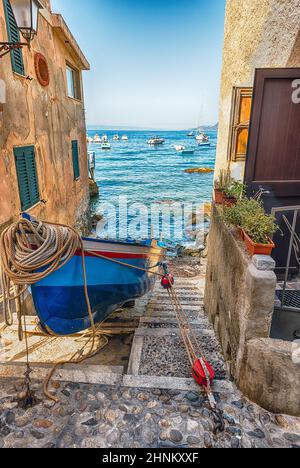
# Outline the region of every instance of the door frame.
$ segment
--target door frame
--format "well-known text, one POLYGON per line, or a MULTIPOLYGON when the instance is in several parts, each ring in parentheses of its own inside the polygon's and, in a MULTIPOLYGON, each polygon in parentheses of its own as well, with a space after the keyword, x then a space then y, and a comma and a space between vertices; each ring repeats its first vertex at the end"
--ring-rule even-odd
MULTIPOLYGON (((266 187, 274 192, 275 196, 291 197, 300 196, 300 182, 284 184, 283 182, 269 181, 253 182, 255 172, 256 156, 260 131, 260 125, 262 114, 263 100, 264 96, 265 80, 274 78, 281 79, 300 79, 300 68, 257 68, 255 72, 253 98, 249 131, 249 137, 246 161, 245 174, 245 183, 247 186, 251 182, 251 187, 248 187, 248 195, 253 196, 256 191, 254 188, 258 191, 260 186, 266 187)), ((292 87, 291 89, 291 97, 292 95, 292 87)))

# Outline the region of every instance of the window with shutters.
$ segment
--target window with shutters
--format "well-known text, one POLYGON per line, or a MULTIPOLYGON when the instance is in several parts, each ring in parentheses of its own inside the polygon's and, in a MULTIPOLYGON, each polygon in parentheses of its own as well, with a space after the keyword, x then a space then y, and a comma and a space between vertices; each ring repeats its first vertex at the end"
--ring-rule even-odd
POLYGON ((80 172, 79 159, 78 142, 79 141, 76 140, 72 141, 72 154, 73 166, 74 176, 74 180, 76 180, 80 178, 80 172))
MULTIPOLYGON (((20 42, 20 33, 17 27, 13 12, 11 7, 10 0, 3 0, 4 4, 4 8, 6 20, 7 28, 8 41, 15 43, 20 42)), ((12 68, 14 72, 24 76, 25 74, 23 59, 22 49, 15 49, 11 51, 11 56, 12 68)))
POLYGON ((30 208, 40 201, 37 173, 36 166, 35 155, 35 151, 33 146, 29 146, 27 147, 19 147, 14 149, 14 153, 16 169, 18 181, 19 191, 21 206, 21 210, 26 210, 30 208))
POLYGON ((230 129, 229 152, 228 159, 233 162, 244 161, 246 160, 247 148, 248 144, 249 128, 251 113, 253 90, 253 88, 247 88, 235 87, 233 91, 232 106, 230 129))

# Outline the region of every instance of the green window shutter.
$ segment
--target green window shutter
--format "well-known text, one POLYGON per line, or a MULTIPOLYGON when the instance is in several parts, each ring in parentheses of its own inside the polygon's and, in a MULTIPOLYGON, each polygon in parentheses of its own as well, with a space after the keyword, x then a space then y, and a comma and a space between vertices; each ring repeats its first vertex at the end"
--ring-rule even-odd
POLYGON ((73 162, 74 178, 75 180, 79 179, 80 175, 79 156, 78 145, 78 141, 76 140, 74 141, 72 141, 72 158, 73 162))
POLYGON ((38 184, 34 146, 29 146, 27 147, 19 148, 15 148, 14 151, 15 161, 18 181, 21 206, 21 210, 25 210, 28 209, 40 201, 39 189, 38 184))
MULTIPOLYGON (((20 33, 17 27, 11 6, 10 1, 8 0, 3 0, 7 27, 8 41, 13 43, 20 42, 20 33)), ((25 71, 24 67, 22 49, 16 49, 11 52, 11 57, 12 67, 13 71, 21 75, 25 75, 25 71)))

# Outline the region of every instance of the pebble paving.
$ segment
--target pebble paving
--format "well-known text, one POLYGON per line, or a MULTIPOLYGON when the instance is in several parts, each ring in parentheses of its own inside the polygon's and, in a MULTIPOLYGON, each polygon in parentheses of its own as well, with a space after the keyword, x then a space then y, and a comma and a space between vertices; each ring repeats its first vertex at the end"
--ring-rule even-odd
MULTIPOLYGON (((39 403, 26 411, 17 405, 16 396, 22 389, 22 381, 3 379, 0 389, 0 448, 128 448, 300 448, 300 419, 270 413, 247 400, 233 385, 227 385, 228 391, 221 391, 223 385, 228 384, 229 380, 218 342, 212 335, 204 341, 203 346, 215 364, 219 381, 219 392, 214 395, 225 415, 226 427, 224 433, 215 435, 211 411, 203 394, 199 392, 157 389, 127 388, 120 385, 115 386, 52 382, 52 389, 61 400, 55 404, 47 400, 41 392, 41 384, 36 381, 33 385, 39 403)), ((168 336, 144 336, 140 373, 155 376, 190 377, 183 348, 178 334, 174 334, 170 343, 168 336)), ((211 330, 200 305, 196 319, 202 318, 206 330, 211 330)), ((141 324, 139 332, 143 329, 155 332, 156 327, 141 324)), ((168 329, 168 323, 161 322, 165 325, 157 329, 161 333, 168 329)), ((174 331, 174 323, 169 330, 174 331)), ((152 315, 146 312, 147 318, 152 315)))

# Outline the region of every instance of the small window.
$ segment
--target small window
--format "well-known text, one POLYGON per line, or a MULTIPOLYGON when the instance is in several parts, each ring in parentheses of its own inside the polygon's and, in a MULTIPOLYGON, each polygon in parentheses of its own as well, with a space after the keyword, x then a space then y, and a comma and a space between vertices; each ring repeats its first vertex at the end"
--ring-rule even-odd
POLYGON ((35 156, 35 151, 33 146, 29 146, 27 147, 19 147, 14 149, 14 153, 16 169, 18 181, 19 191, 21 206, 21 210, 26 210, 30 208, 36 204, 40 201, 40 196, 39 191, 37 174, 35 156))
POLYGON ((73 166, 74 176, 74 180, 76 180, 80 178, 80 171, 79 160, 78 141, 76 140, 74 141, 72 141, 72 154, 73 166))
MULTIPOLYGON (((4 0, 4 8, 7 27, 7 31, 8 41, 15 43, 20 42, 20 33, 18 29, 12 9, 11 5, 9 0, 4 0)), ((19 74, 25 76, 25 73, 23 59, 22 49, 18 48, 11 51, 11 56, 12 68, 14 72, 19 74)))
POLYGON ((228 159, 233 162, 244 161, 246 160, 248 141, 252 102, 253 88, 245 88, 235 87, 233 91, 232 106, 230 129, 229 152, 228 159))
POLYGON ((68 96, 75 99, 80 100, 81 100, 81 90, 80 73, 79 71, 73 68, 69 65, 67 64, 66 72, 67 78, 67 88, 68 96))

